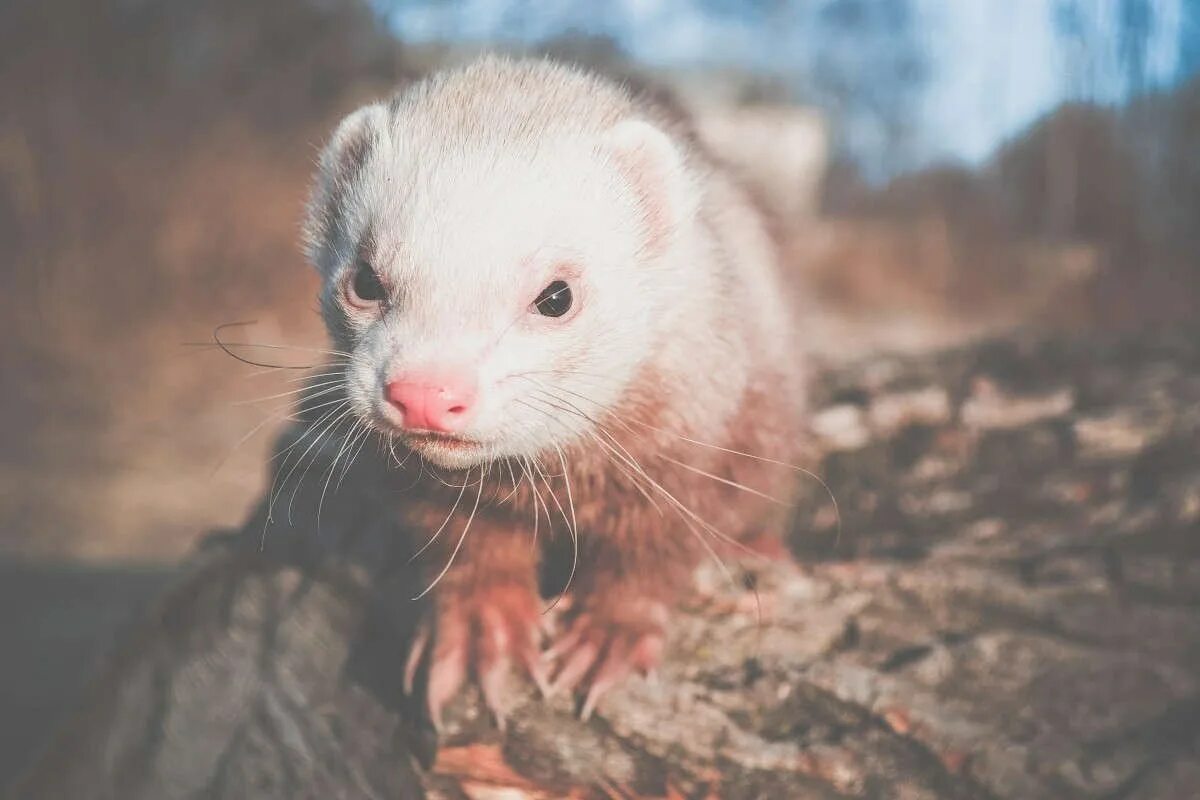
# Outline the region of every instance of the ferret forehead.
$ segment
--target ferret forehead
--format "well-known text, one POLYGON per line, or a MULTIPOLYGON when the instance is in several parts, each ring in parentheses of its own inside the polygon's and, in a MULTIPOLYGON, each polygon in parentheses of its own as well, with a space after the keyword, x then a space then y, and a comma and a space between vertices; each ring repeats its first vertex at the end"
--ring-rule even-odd
POLYGON ((372 237, 396 269, 421 269, 423 265, 436 265, 528 262, 532 253, 559 250, 587 251, 614 234, 603 222, 619 211, 614 199, 615 175, 594 155, 588 142, 567 139, 543 142, 537 151, 479 146, 399 153, 390 164, 377 163, 372 188, 365 196, 372 237))
POLYGON ((465 277, 494 264, 498 275, 530 260, 531 253, 554 251, 596 251, 625 230, 615 219, 621 212, 620 177, 599 151, 602 138, 630 109, 621 91, 584 73, 545 62, 511 62, 487 59, 430 79, 396 98, 389 106, 386 130, 375 140, 356 198, 356 215, 382 254, 380 267, 402 280, 408 272, 414 279, 431 270, 465 277))
POLYGON ((621 88, 575 68, 543 60, 512 60, 496 57, 484 57, 459 68, 438 73, 393 98, 389 108, 400 134, 431 135, 451 147, 474 141, 497 141, 511 147, 561 132, 601 132, 629 114, 633 105, 630 96, 621 88))

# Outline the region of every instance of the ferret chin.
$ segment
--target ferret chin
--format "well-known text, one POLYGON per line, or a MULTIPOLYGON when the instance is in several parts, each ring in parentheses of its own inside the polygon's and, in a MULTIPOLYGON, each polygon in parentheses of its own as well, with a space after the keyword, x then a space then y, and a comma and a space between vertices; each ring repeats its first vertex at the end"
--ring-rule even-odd
POLYGON ((493 460, 485 443, 458 437, 429 433, 431 434, 410 434, 405 437, 405 446, 422 458, 438 466, 451 470, 464 470, 493 460))
POLYGON ((381 435, 391 478, 413 488, 399 496, 397 511, 421 537, 428 579, 413 592, 433 599, 410 653, 404 684, 409 691, 422 673, 432 720, 468 677, 478 680, 489 706, 502 716, 508 673, 525 672, 547 690, 580 690, 585 716, 605 691, 632 671, 649 671, 661 656, 672 606, 687 589, 696 564, 709 553, 783 530, 802 442, 802 359, 795 347, 775 250, 758 212, 728 173, 704 152, 684 115, 583 71, 547 62, 486 59, 431 77, 388 100, 363 107, 342 121, 322 154, 306 223, 307 253, 323 278, 322 309, 332 337, 345 358, 332 367, 349 410, 381 435), (572 542, 579 560, 569 582, 570 611, 549 644, 542 639, 536 542, 572 542))

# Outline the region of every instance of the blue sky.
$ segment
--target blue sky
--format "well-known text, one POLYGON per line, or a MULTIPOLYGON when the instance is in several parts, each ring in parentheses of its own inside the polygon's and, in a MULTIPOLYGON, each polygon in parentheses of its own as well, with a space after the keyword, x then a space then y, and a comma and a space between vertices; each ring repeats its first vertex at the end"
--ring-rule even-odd
POLYGON ((671 67, 733 65, 781 78, 800 99, 826 107, 837 121, 839 146, 875 179, 941 161, 980 163, 1007 139, 1065 100, 1082 99, 1117 105, 1140 91, 1172 86, 1200 67, 1200 0, 794 0, 608 0, 374 0, 402 40, 529 45, 568 31, 611 37, 630 56, 647 64, 671 67))

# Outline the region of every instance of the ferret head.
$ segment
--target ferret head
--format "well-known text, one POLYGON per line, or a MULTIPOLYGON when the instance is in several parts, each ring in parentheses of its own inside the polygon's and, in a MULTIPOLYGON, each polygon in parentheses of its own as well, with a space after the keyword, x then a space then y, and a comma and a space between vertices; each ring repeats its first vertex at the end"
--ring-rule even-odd
POLYGON ((397 434, 425 458, 444 467, 463 468, 498 458, 541 455, 586 438, 600 419, 617 406, 661 339, 688 309, 687 228, 695 222, 694 191, 683 148, 661 127, 643 117, 621 89, 573 70, 543 62, 508 62, 491 59, 427 80, 387 103, 368 105, 343 120, 322 155, 306 227, 309 256, 324 278, 322 309, 337 346, 346 353, 346 386, 355 413, 384 432, 397 434))

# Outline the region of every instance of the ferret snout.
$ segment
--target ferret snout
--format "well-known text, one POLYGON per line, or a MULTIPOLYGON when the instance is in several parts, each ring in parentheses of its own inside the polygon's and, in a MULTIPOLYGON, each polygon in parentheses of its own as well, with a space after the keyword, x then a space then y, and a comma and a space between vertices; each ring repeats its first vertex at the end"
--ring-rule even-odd
POLYGON ((402 373, 388 381, 383 389, 386 400, 402 415, 402 426, 407 430, 418 430, 452 434, 463 430, 472 416, 477 395, 477 380, 465 372, 442 369, 402 373))

